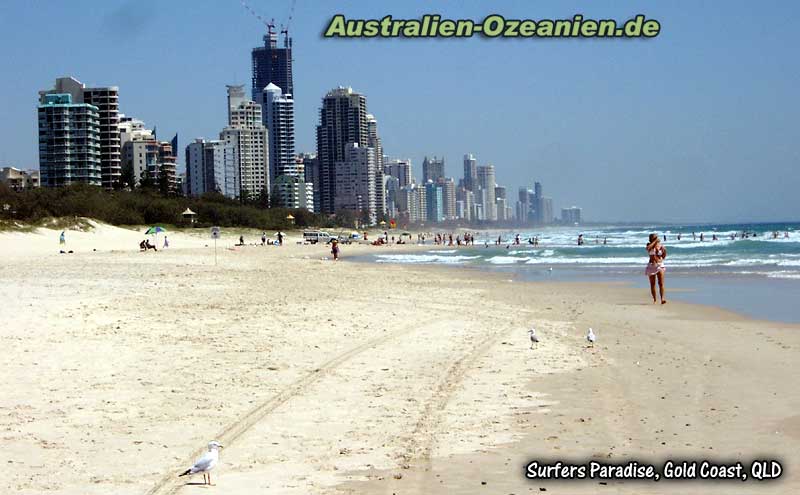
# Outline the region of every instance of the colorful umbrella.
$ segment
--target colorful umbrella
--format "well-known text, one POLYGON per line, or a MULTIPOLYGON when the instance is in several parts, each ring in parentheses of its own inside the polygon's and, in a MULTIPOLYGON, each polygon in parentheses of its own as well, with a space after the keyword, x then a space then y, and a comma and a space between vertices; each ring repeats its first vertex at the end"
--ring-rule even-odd
POLYGON ((166 232, 166 230, 159 226, 153 226, 155 227, 151 227, 144 233, 147 235, 155 235, 159 233, 166 232))

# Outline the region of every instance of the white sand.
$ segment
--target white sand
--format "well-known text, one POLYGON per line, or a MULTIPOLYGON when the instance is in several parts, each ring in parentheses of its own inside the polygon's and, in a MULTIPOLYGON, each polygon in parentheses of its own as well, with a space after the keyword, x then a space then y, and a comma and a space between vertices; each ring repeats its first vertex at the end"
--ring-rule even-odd
MULTIPOLYGON (((539 487, 521 479, 522 464, 529 455, 664 455, 666 440, 674 453, 744 456, 773 452, 789 463, 797 462, 796 443, 800 437, 799 394, 784 377, 797 371, 798 328, 751 321, 706 308, 676 304, 664 309, 637 304, 648 296, 609 287, 526 284, 473 271, 355 263, 347 259, 360 252, 412 250, 415 246, 342 246, 343 262, 330 262, 329 247, 295 245, 298 233, 291 233, 286 246, 232 248, 240 233, 226 230, 216 268, 208 232, 168 233, 171 248, 157 252, 138 253, 141 232, 100 225, 92 233, 67 232, 69 255, 59 255, 58 231, 0 235, 3 316, 0 405, 2 493, 102 494, 211 493, 522 493, 539 487), (175 476, 214 438, 226 445, 211 489, 200 489, 175 476), (587 350, 583 339, 589 323, 598 328, 598 347, 587 350), (542 343, 531 351, 526 330, 535 320, 542 343), (732 330, 737 339, 720 339, 732 330)), ((770 493, 789 493, 800 486, 794 474, 772 486, 770 493)), ((672 493, 665 484, 655 487, 629 486, 627 492, 672 493)), ((597 485, 571 485, 566 492, 590 493, 597 485)), ((247 232, 246 242, 258 242, 257 233, 247 232)))

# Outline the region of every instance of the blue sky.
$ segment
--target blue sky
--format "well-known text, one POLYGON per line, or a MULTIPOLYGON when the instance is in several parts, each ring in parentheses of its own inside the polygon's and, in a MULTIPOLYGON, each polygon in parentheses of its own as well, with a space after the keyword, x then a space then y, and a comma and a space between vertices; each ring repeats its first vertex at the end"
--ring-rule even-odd
MULTIPOLYGON (((495 164, 498 180, 515 197, 517 187, 541 181, 558 208, 577 204, 591 220, 735 221, 800 220, 800 131, 798 127, 800 72, 795 24, 800 9, 796 2, 596 1, 406 1, 401 2, 297 0, 293 23, 297 151, 314 151, 318 107, 326 90, 345 84, 367 95, 369 111, 376 116, 387 155, 412 158, 418 177, 424 155, 445 156, 448 174, 461 177, 463 153, 473 152, 481 164, 495 164), (661 35, 651 40, 512 40, 475 38, 464 40, 328 40, 320 35, 336 12, 353 18, 418 17, 426 13, 478 20, 491 13, 520 18, 565 18, 581 12, 586 18, 614 18, 621 21, 641 13, 662 23, 661 35)), ((178 131, 183 145, 195 137, 215 138, 225 122, 225 84, 250 84, 250 49, 260 43, 264 27, 235 0, 198 1, 178 0, 34 1, 5 0, 0 15, 0 30, 3 106, 0 112, 0 166, 36 167, 38 162, 36 116, 37 90, 49 88, 57 76, 71 75, 90 85, 119 85, 121 110, 157 127, 163 140, 178 131)), ((292 2, 249 0, 251 8, 283 23, 292 2)))

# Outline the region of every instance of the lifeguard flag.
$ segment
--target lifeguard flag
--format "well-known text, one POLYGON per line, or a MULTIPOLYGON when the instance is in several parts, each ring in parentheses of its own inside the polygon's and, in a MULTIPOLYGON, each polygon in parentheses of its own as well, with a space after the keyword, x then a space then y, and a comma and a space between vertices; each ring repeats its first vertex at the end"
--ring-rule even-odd
POLYGON ((390 220, 390 228, 396 228, 396 223, 394 219, 390 220))

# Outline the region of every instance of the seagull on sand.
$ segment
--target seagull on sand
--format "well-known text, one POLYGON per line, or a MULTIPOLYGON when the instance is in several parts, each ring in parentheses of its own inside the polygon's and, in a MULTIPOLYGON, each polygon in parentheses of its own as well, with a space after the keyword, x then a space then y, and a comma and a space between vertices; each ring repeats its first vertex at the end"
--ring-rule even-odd
POLYGON ((536 332, 535 328, 531 328, 528 333, 529 333, 531 344, 531 349, 533 349, 534 345, 535 344, 539 342, 539 340, 537 336, 536 337, 536 332))
POLYGON ((590 327, 587 334, 587 340, 591 345, 593 347, 596 340, 596 337, 594 333, 592 328, 590 327))
POLYGON ((204 477, 204 484, 211 485, 210 471, 218 464, 219 458, 219 449, 224 448, 218 441, 213 441, 208 444, 208 451, 195 462, 193 466, 182 473, 179 476, 191 475, 202 472, 204 477))

